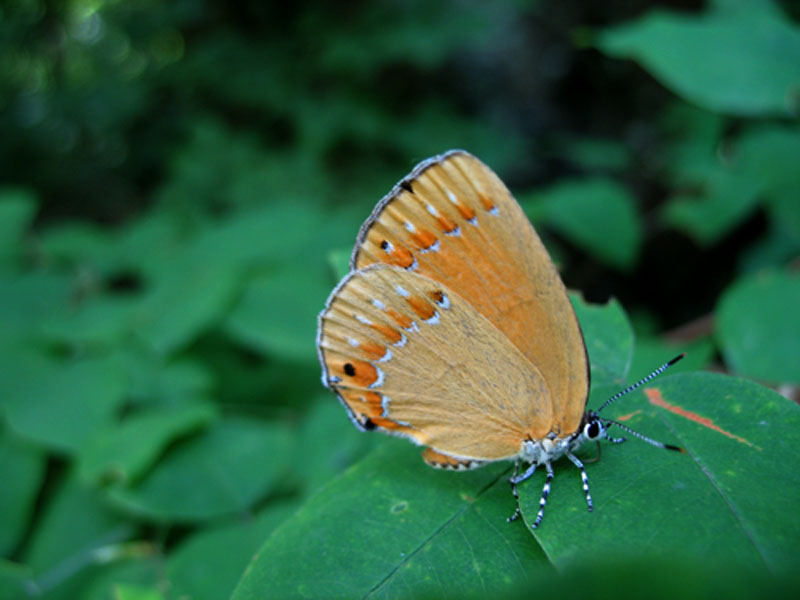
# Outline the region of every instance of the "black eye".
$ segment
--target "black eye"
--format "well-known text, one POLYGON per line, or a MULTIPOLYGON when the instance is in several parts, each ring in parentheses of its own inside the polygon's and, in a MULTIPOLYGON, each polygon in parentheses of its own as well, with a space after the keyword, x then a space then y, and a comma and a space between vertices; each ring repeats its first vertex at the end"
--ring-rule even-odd
POLYGON ((594 439, 600 435, 601 429, 599 422, 593 421, 586 427, 585 432, 589 439, 594 439))

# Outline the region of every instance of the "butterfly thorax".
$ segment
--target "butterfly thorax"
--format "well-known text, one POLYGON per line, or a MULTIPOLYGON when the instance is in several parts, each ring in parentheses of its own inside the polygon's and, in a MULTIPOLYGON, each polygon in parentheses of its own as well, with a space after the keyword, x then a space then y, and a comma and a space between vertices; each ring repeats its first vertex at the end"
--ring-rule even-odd
POLYGON ((574 432, 564 437, 560 437, 552 432, 546 437, 540 440, 527 439, 522 442, 522 447, 518 458, 531 464, 542 464, 554 461, 568 452, 573 453, 587 441, 595 441, 606 436, 605 428, 596 413, 590 411, 584 414, 580 427, 574 432))

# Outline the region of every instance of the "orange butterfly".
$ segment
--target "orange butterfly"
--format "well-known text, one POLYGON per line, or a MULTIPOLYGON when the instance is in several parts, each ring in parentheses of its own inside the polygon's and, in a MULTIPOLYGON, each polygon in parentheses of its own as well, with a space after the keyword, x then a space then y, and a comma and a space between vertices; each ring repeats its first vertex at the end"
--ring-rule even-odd
MULTIPOLYGON (((381 200, 360 230, 348 273, 333 291, 319 319, 318 347, 323 383, 335 391, 357 428, 401 435, 426 448, 422 457, 429 466, 468 470, 499 459, 517 461, 511 485, 518 506, 509 521, 520 515, 516 485, 531 476, 538 465, 545 465, 547 476, 533 529, 540 525, 553 474, 551 462, 564 455, 580 469, 589 510, 593 507, 585 468, 573 452, 585 442, 606 438, 617 443, 625 440, 607 437, 606 430, 612 423, 658 447, 681 450, 641 435, 586 408, 590 379, 588 358, 582 332, 564 286, 544 246, 514 198, 494 172, 466 151, 454 150, 422 162, 381 200), (519 475, 520 460, 531 466, 519 475)), ((668 368, 682 355, 606 402, 601 408, 668 368)))

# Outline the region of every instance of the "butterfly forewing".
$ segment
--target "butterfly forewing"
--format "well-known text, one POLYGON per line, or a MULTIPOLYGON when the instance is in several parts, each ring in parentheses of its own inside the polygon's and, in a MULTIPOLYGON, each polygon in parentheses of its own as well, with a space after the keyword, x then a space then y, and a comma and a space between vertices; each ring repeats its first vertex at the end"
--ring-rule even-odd
MULTIPOLYGON (((354 270, 376 263, 392 265, 406 272, 425 276, 465 299, 500 331, 539 371, 547 382, 557 420, 552 425, 555 434, 572 433, 577 429, 583 415, 589 386, 588 363, 581 331, 562 282, 543 245, 521 209, 500 179, 478 159, 463 151, 453 151, 421 164, 384 198, 361 229, 351 263, 354 270)), ((509 402, 537 402, 536 398, 516 399, 509 402)), ((503 390, 504 380, 495 379, 498 390, 503 390)), ((443 352, 452 345, 444 344, 443 352)))
POLYGON ((320 351, 326 381, 339 395, 355 422, 365 428, 376 427, 411 438, 448 456, 476 460, 495 460, 517 456, 523 438, 542 439, 552 427, 553 409, 550 390, 543 376, 495 326, 460 296, 436 281, 401 268, 379 264, 352 272, 335 291, 321 317, 320 351))

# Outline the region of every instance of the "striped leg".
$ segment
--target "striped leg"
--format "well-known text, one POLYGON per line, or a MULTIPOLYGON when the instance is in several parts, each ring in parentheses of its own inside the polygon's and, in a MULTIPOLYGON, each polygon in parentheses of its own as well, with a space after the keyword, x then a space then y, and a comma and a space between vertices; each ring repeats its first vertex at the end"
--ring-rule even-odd
POLYGON ((520 516, 521 512, 517 487, 516 480, 518 474, 519 468, 519 460, 517 459, 515 463, 513 476, 510 478, 509 482, 511 486, 511 490, 514 497, 516 505, 515 510, 511 517, 507 517, 507 522, 511 522, 516 520, 520 516))
POLYGON ((552 467, 548 460, 545 464, 547 471, 547 475, 539 505, 539 510, 536 519, 532 525, 532 529, 536 529, 542 521, 544 510, 550 490, 550 486, 554 475, 552 467))
POLYGON ((590 492, 588 478, 583 463, 575 456, 571 452, 567 451, 565 454, 574 465, 580 469, 583 486, 583 490, 585 494, 589 512, 593 512, 593 501, 590 492))
POLYGON ((516 506, 514 514, 511 517, 507 518, 507 522, 511 522, 519 518, 521 512, 517 487, 519 483, 529 478, 534 472, 537 465, 535 464, 531 465, 522 475, 518 475, 519 467, 519 459, 515 463, 514 473, 510 480, 512 492, 516 502, 516 506))

